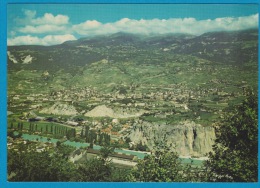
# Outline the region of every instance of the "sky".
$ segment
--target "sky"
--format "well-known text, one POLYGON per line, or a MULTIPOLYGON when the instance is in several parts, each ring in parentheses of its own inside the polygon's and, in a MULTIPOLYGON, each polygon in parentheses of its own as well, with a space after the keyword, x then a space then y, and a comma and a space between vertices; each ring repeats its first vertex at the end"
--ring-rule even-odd
POLYGON ((111 34, 119 32, 123 32, 148 35, 153 34, 183 33, 195 35, 200 35, 207 32, 220 31, 232 31, 245 29, 258 28, 258 6, 253 4, 8 4, 7 11, 7 42, 9 46, 14 45, 53 45, 62 43, 69 40, 76 40, 83 37, 111 34))

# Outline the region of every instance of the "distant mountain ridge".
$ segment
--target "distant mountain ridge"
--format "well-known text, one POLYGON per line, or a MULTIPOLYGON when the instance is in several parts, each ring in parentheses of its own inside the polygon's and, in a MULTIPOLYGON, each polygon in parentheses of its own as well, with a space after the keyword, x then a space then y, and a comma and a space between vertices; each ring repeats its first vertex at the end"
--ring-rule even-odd
POLYGON ((158 53, 165 53, 185 55, 190 55, 220 63, 243 64, 243 61, 256 61, 258 56, 257 54, 258 48, 258 29, 251 29, 249 30, 245 30, 230 32, 212 32, 203 34, 199 36, 195 36, 186 34, 175 34, 153 35, 146 36, 120 32, 115 34, 98 36, 79 39, 75 41, 68 41, 58 45, 50 46, 25 45, 19 46, 8 46, 8 68, 13 69, 19 69, 23 68, 30 69, 48 69, 52 70, 65 69, 69 70, 79 66, 83 66, 108 58, 113 61, 121 60, 138 57, 141 54, 151 54, 151 57, 158 53), (24 59, 29 56, 31 57, 30 63, 24 63, 24 59))

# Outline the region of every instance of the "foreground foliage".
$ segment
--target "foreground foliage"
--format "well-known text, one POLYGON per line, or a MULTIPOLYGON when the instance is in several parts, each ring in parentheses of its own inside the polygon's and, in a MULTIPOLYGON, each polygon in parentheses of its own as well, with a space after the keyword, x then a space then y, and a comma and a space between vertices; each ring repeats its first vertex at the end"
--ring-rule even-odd
MULTIPOLYGON (((36 182, 47 181, 51 182, 58 181, 72 181, 76 171, 74 165, 66 160, 68 159, 58 153, 52 153, 51 155, 49 151, 38 152, 35 150, 30 150, 32 151, 26 150, 20 151, 18 152, 14 150, 8 150, 8 176, 9 174, 8 181, 18 181, 22 182, 24 181, 29 182, 31 181, 36 182)), ((21 149, 24 147, 20 147, 21 149)))
POLYGON ((251 91, 248 91, 246 100, 240 106, 236 107, 234 111, 230 112, 225 119, 220 125, 218 129, 216 143, 213 147, 214 153, 210 153, 210 159, 208 162, 208 166, 211 168, 212 174, 210 181, 233 182, 258 182, 258 104, 257 95, 251 91))
POLYGON ((20 143, 16 149, 8 149, 8 181, 21 182, 62 182, 66 181, 68 182, 72 181, 85 182, 104 182, 115 181, 119 182, 126 181, 125 178, 127 176, 128 170, 119 169, 113 166, 108 158, 109 153, 113 152, 110 147, 106 147, 102 148, 100 156, 93 158, 87 159, 85 162, 78 164, 73 163, 69 161, 69 155, 72 151, 70 146, 60 144, 53 150, 47 150, 39 151, 28 144, 20 143))
POLYGON ((140 160, 137 165, 128 176, 128 181, 137 182, 197 182, 204 181, 203 177, 205 177, 205 169, 192 167, 191 165, 186 164, 182 164, 177 154, 178 153, 167 151, 156 151, 155 154, 147 156, 144 160, 140 160))

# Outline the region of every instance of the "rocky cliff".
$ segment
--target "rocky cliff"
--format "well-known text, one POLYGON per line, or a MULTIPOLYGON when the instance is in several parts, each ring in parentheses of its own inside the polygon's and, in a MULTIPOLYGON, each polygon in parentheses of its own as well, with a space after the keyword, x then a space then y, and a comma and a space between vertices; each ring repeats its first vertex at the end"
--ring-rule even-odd
POLYGON ((127 136, 136 144, 140 142, 147 145, 152 151, 156 147, 162 148, 166 146, 173 150, 177 151, 179 155, 186 156, 195 156, 199 157, 204 156, 209 152, 212 151, 212 145, 214 144, 215 136, 215 132, 213 127, 205 127, 199 124, 193 123, 195 122, 185 121, 186 122, 181 122, 176 125, 156 124, 146 122, 138 123, 134 124, 131 132, 127 136))

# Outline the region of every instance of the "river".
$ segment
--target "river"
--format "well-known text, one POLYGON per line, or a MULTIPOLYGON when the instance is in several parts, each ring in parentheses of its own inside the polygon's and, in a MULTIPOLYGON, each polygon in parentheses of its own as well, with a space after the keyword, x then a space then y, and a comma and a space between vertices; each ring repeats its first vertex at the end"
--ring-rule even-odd
MULTIPOLYGON (((37 135, 25 134, 26 133, 22 134, 22 138, 25 140, 35 141, 42 142, 48 142, 55 143, 60 140, 59 139, 49 138, 37 135)), ((134 155, 138 157, 140 159, 145 159, 143 158, 147 155, 149 155, 149 153, 138 151, 127 150, 121 149, 115 149, 115 152, 130 155, 134 155)), ((180 158, 182 163, 187 164, 199 165, 203 165, 202 164, 204 160, 198 159, 184 158, 180 158)), ((68 140, 64 142, 65 145, 74 146, 72 147, 81 148, 79 147, 85 148, 89 146, 89 143, 86 143, 71 141, 68 140)), ((98 150, 102 147, 98 145, 94 145, 93 148, 93 149, 98 150)))

